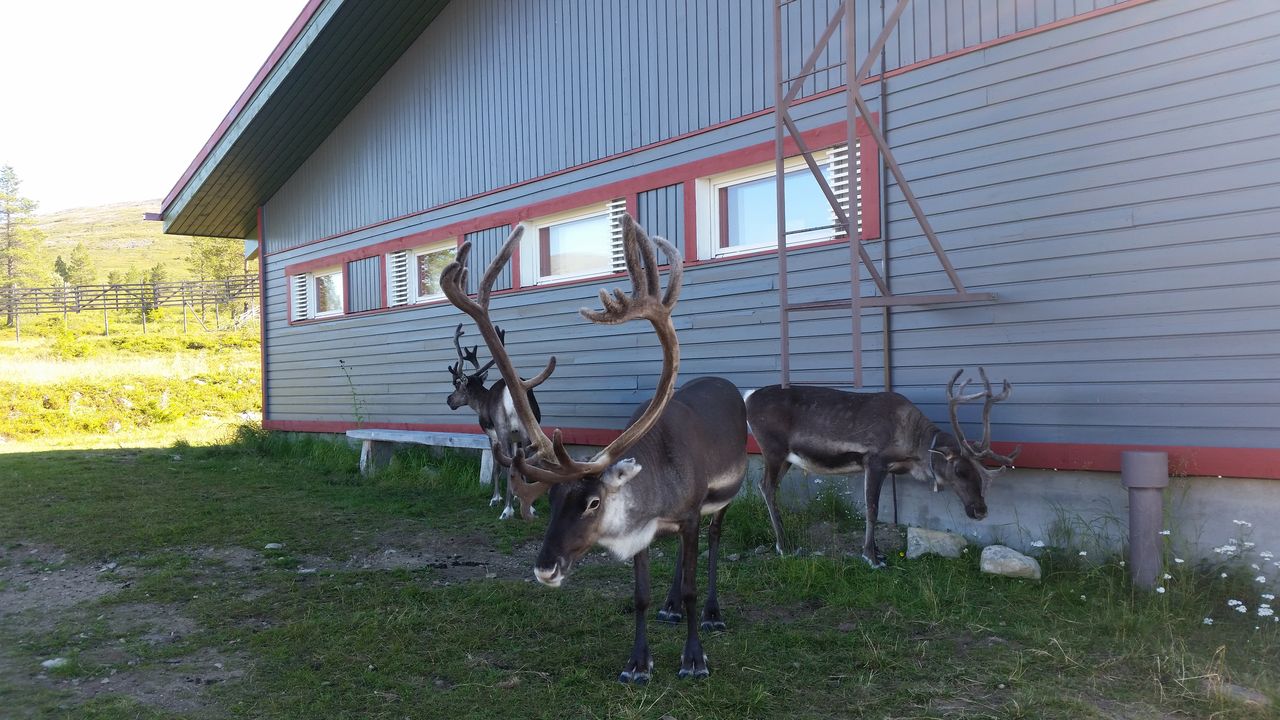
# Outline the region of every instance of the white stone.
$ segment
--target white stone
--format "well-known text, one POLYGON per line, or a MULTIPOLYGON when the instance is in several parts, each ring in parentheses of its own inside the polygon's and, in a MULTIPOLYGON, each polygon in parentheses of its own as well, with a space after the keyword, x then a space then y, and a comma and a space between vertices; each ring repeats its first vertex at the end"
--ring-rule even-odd
POLYGON ((918 558, 928 554, 932 554, 952 558, 959 558, 967 545, 967 539, 959 534, 914 527, 909 527, 907 533, 907 544, 906 557, 910 559, 918 558))
POLYGON ((980 561, 980 568, 982 572, 1010 577, 1034 579, 1038 581, 1041 577, 1041 569, 1038 562, 1034 559, 1008 547, 1000 545, 992 545, 983 549, 980 561))
POLYGON ((265 545, 265 549, 270 550, 278 550, 284 547, 282 543, 269 543, 265 545))
POLYGON ((41 666, 47 669, 59 668, 67 665, 69 661, 65 658, 51 658, 53 659, 46 660, 41 663, 41 666))

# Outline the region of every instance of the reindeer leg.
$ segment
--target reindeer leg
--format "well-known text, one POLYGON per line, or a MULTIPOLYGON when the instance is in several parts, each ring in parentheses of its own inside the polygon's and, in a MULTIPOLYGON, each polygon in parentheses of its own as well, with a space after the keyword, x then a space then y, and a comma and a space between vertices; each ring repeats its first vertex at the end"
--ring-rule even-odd
MULTIPOLYGON (((494 465, 494 471, 489 479, 493 488, 493 492, 489 504, 490 508, 496 506, 501 502, 501 491, 500 478, 503 473, 501 465, 495 462, 494 465)), ((488 431, 485 432, 488 437, 491 445, 497 442, 496 436, 488 431)), ((507 474, 509 478, 509 470, 507 474)))
POLYGON ((721 614, 717 596, 717 581, 718 549, 722 522, 727 508, 722 508, 713 518, 708 529, 708 593, 702 615, 700 629, 706 631, 724 631, 726 627, 721 614))
POLYGON ((634 595, 635 637, 631 656, 619 677, 619 682, 643 684, 648 682, 652 674, 653 661, 647 642, 647 609, 651 603, 649 561, 649 551, 647 547, 633 557, 634 573, 634 595))
MULTIPOLYGON (((506 483, 505 506, 499 518, 501 520, 506 520, 512 518, 515 514, 512 503, 513 487, 513 483, 518 482, 518 475, 513 467, 508 467, 506 473, 506 483)), ((515 457, 519 445, 507 439, 507 451, 510 457, 515 457)))
POLYGON ((774 532, 776 541, 775 547, 777 552, 780 556, 785 556, 783 527, 779 508, 777 502, 776 495, 781 479, 790 470, 790 463, 784 458, 775 463, 771 459, 766 457, 765 464, 765 474, 761 484, 761 488, 774 532))
POLYGON ((656 612, 656 619, 660 622, 670 624, 679 624, 684 618, 681 608, 682 574, 683 560, 683 548, 681 552, 677 554, 673 581, 663 606, 656 612))
POLYGON ((878 505, 883 481, 887 473, 887 467, 883 460, 877 455, 867 455, 864 473, 864 486, 866 509, 866 527, 864 536, 863 557, 871 567, 876 569, 885 567, 885 556, 878 550, 875 540, 874 532, 878 514, 878 505))
POLYGON ((696 603, 696 569, 699 528, 698 518, 695 517, 681 528, 681 595, 687 627, 687 636, 678 677, 683 678, 703 678, 708 676, 707 659, 698 634, 698 623, 695 617, 696 603))

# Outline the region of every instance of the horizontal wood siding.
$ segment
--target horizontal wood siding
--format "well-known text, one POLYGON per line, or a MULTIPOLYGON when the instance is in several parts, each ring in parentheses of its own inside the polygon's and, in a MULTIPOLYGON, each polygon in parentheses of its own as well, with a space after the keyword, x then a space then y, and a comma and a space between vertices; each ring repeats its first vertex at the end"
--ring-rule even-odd
MULTIPOLYGON (((1022 442, 1280 448, 1280 272, 1280 8, 1264 0, 1157 0, 891 76, 885 121, 896 153, 968 289, 998 293, 997 302, 894 310, 891 361, 895 387, 945 423, 945 381, 956 368, 980 366, 1015 385, 1013 396, 992 413, 996 439, 1022 442)), ((517 206, 771 139, 771 119, 735 124, 439 213, 267 256, 268 417, 278 420, 353 420, 351 391, 337 361, 345 360, 368 423, 466 423, 471 415, 446 409, 452 329, 463 317, 448 304, 287 327, 283 267, 501 208, 517 206)), ((510 333, 507 344, 520 371, 531 376, 554 353, 559 369, 537 392, 548 425, 617 428, 657 383, 659 347, 642 322, 618 327, 591 326, 577 309, 596 306, 595 289, 610 280, 494 295, 493 316, 510 333)), ((776 258, 766 255, 690 266, 675 318, 682 346, 681 378, 723 374, 744 389, 775 383, 779 369, 776 258)), ((851 325, 848 310, 797 316, 791 327, 794 379, 840 385, 850 380, 851 325)), ((888 185, 889 280, 897 293, 944 292, 947 282, 896 187, 888 185)), ((789 281, 796 301, 848 298, 848 248, 836 245, 792 251, 789 281)), ((936 42, 969 42, 1002 30, 1005 6, 1059 19, 1072 3, 962 2, 942 6, 961 13, 960 41, 947 35, 936 42)), ((563 162, 581 160, 595 134, 565 130, 506 147, 507 155, 538 154, 572 141, 563 162)), ((883 383, 885 362, 880 311, 867 311, 862 319, 868 389, 883 383)), ((638 212, 654 227, 672 222, 669 204, 683 193, 656 188, 637 197, 638 212)), ((841 103, 824 99, 801 106, 806 128, 841 119, 841 103)), ((621 141, 617 124, 648 138, 644 114, 593 126, 607 136, 594 152, 621 141)), ((492 104, 468 110, 447 106, 461 127, 484 123, 492 104)), ((681 109, 661 107, 666 123, 679 131, 696 122, 681 109)), ((557 67, 572 62, 556 56, 584 51, 552 44, 543 49, 557 67)), ((295 225, 268 212, 266 235, 295 225)), ((529 15, 530 37, 548 32, 549 20, 529 15)), ((614 3, 637 16, 663 5, 614 3)), ((688 47, 688 40, 659 36, 657 48, 688 47)), ((442 157, 461 146, 443 139, 433 146, 442 157)), ((491 163, 470 160, 456 165, 488 173, 491 163)), ((525 171, 542 161, 528 157, 512 161, 525 171)), ((933 35, 914 33, 913 53, 933 35)), ((536 132, 540 124, 511 123, 520 132, 536 132)), ((516 64, 528 76, 543 60, 516 64)), ((709 14, 727 5, 694 4, 709 14)), ((342 142, 369 142, 363 131, 342 142)), ((436 157, 413 166, 426 173, 436 157)), ((932 16, 911 10, 917 24, 932 16)), ((878 259, 883 243, 867 244, 878 259)))
MULTIPOLYGON (((773 99, 772 25, 774 0, 607 0, 599 3, 570 0, 469 0, 450 4, 268 204, 274 230, 266 251, 274 252, 578 166, 768 109, 773 99)), ((1094 0, 1072 3, 947 0, 913 0, 886 51, 888 71, 1096 8, 1094 0)), ((838 0, 798 0, 783 7, 784 74, 795 78, 838 5, 838 0)), ((819 71, 802 79, 802 99, 845 84, 843 25, 818 62, 819 71)), ((884 24, 879 0, 854 0, 856 8, 855 47, 867 49, 884 24)))

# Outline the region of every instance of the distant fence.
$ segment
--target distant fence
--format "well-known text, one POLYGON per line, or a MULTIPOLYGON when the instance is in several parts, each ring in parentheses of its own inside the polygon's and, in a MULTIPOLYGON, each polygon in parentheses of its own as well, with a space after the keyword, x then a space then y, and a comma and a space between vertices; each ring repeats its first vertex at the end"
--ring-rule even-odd
MULTIPOLYGON (((45 287, 40 288, 0 287, 0 316, 18 325, 22 315, 64 314, 100 310, 105 311, 134 311, 142 314, 144 327, 146 312, 159 307, 184 307, 184 330, 187 309, 217 308, 239 301, 255 304, 259 297, 259 283, 257 274, 248 274, 219 280, 45 287)), ((203 326, 203 320, 197 315, 197 319, 203 326)))

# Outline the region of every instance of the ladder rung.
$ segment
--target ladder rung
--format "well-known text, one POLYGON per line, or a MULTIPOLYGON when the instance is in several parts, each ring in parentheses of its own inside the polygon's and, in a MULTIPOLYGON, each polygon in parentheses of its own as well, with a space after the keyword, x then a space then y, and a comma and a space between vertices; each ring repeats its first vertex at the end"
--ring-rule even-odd
POLYGON ((819 73, 838 69, 843 67, 848 64, 845 62, 840 62, 813 69, 808 73, 789 77, 784 79, 782 83, 790 83, 798 80, 802 80, 819 73))
POLYGON ((838 300, 819 301, 804 303, 789 304, 782 309, 786 312, 812 311, 841 308, 842 309, 850 308, 852 304, 852 300, 848 299, 838 300))
POLYGON ((844 230, 845 228, 843 224, 836 223, 838 224, 824 225, 787 231, 783 234, 788 235, 801 234, 821 230, 844 230))

